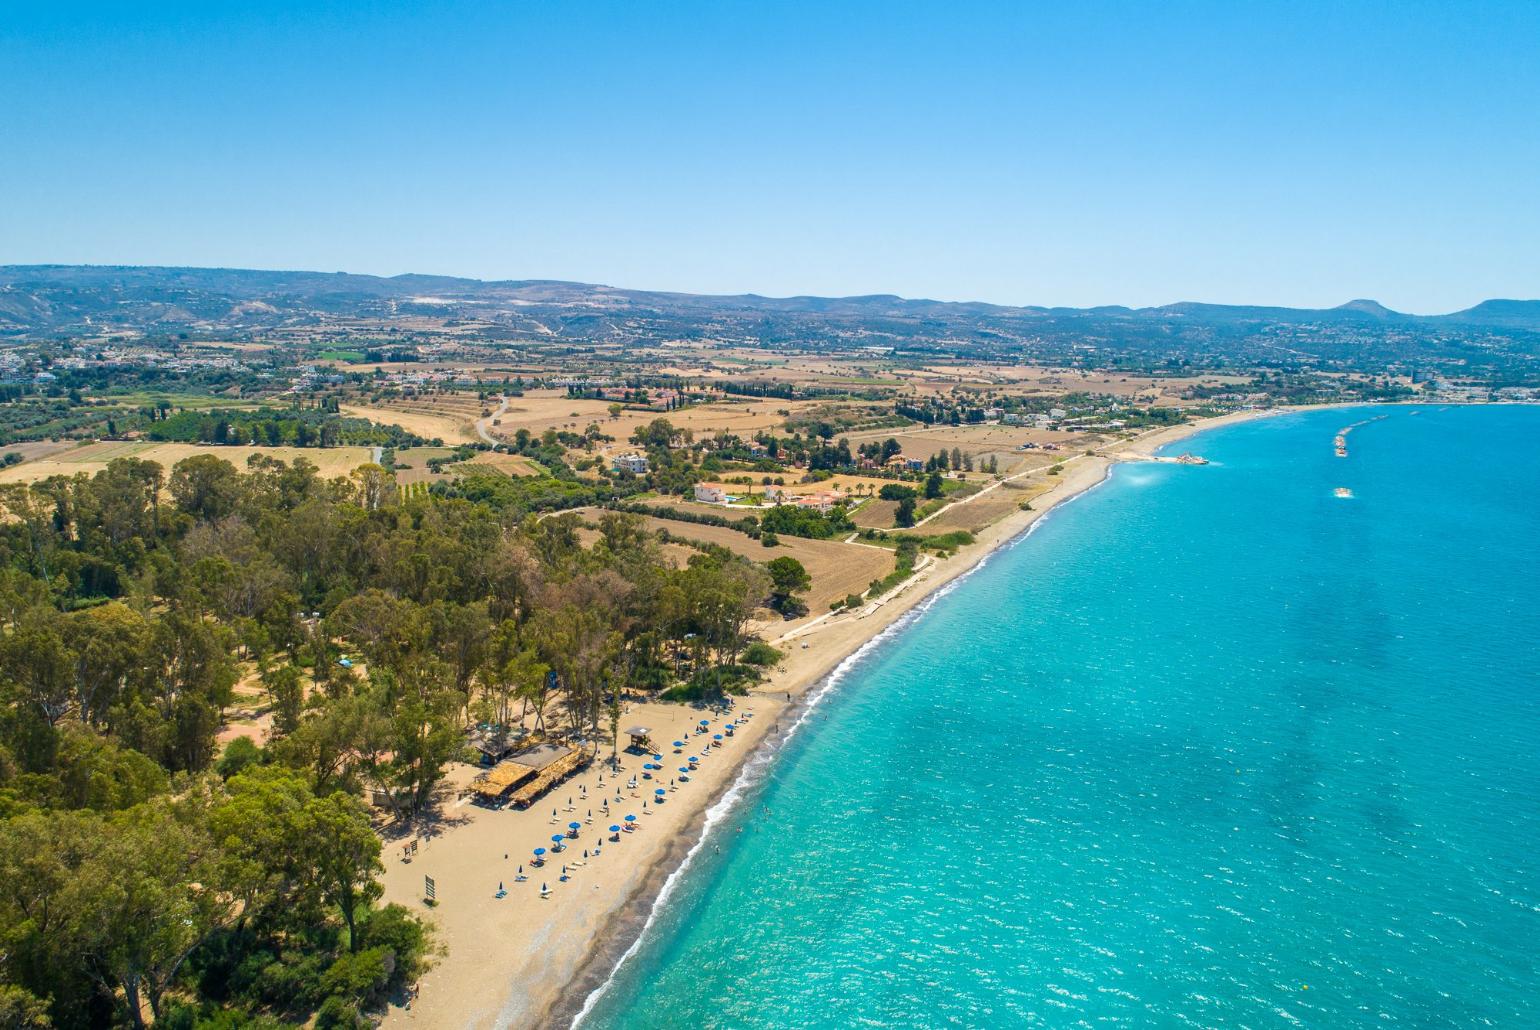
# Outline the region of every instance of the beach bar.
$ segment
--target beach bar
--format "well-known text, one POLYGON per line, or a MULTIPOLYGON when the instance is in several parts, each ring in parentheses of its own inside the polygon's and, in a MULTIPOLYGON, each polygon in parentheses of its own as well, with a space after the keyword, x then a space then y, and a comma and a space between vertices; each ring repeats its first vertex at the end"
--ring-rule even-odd
POLYGON ((475 779, 470 786, 470 790, 476 802, 495 806, 501 804, 512 789, 539 774, 537 769, 510 761, 501 763, 475 779))
POLYGON ((529 752, 522 752, 514 756, 511 761, 536 767, 537 775, 517 789, 509 799, 517 807, 526 807, 552 787, 589 764, 591 756, 586 748, 565 748, 554 745, 544 745, 529 752))

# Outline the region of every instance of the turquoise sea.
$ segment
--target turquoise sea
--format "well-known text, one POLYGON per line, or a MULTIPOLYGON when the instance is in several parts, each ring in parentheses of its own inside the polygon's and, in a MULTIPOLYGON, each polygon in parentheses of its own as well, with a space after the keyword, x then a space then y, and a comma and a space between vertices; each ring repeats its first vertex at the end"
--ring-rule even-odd
POLYGON ((1540 455, 1540 408, 1428 408, 1325 410, 1230 426, 1181 444, 1212 459, 1211 466, 1119 465, 1105 484, 1058 510, 844 670, 784 748, 719 819, 628 958, 583 1021, 584 1028, 1063 1026, 1540 1027, 1540 455), (1338 428, 1382 415, 1352 431, 1346 460, 1332 455, 1338 428))

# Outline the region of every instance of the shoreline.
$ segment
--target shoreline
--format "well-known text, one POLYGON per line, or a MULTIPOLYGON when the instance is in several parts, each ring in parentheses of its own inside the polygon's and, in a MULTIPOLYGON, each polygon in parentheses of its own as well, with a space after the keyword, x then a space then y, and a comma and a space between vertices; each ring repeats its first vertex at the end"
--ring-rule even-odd
MULTIPOLYGON (((1256 409, 1158 430, 1066 459, 1058 483, 1033 500, 1033 509, 1015 511, 977 533, 975 543, 944 560, 932 561, 860 614, 840 615, 783 642, 787 654, 776 674, 738 701, 736 711, 751 710, 754 718, 693 777, 705 790, 689 790, 646 812, 663 816, 638 823, 647 828, 617 844, 638 860, 582 893, 563 883, 552 900, 535 900, 536 885, 555 878, 554 870, 533 870, 521 896, 494 903, 515 910, 517 925, 488 926, 493 903, 441 901, 442 938, 451 940, 449 957, 424 977, 413 1009, 391 1007, 384 1024, 435 1027, 534 1027, 574 1025, 632 952, 696 852, 708 842, 710 825, 733 811, 737 797, 754 788, 759 771, 769 769, 810 710, 838 684, 841 672, 999 551, 1026 536, 1047 514, 1106 481, 1115 464, 1152 458, 1159 449, 1211 429, 1310 408, 1256 409)), ((520 813, 478 810, 463 817, 468 826, 455 854, 442 856, 431 839, 413 864, 387 862, 386 899, 422 908, 411 888, 421 873, 447 879, 434 870, 450 864, 456 880, 480 876, 485 866, 464 851, 480 843, 507 850, 511 829, 539 843, 539 805, 520 813)), ((624 718, 664 725, 657 739, 688 733, 698 713, 688 706, 638 704, 624 718)), ((586 791, 600 764, 552 793, 586 791)))

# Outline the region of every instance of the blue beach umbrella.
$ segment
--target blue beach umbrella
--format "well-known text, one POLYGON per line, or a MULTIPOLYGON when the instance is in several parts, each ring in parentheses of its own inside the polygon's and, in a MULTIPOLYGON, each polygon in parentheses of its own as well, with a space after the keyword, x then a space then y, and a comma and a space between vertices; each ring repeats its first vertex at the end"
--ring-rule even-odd
POLYGON ((661 797, 666 794, 666 790, 662 788, 655 789, 655 795, 661 797))
POLYGON ((543 847, 537 847, 533 849, 534 855, 538 857, 547 853, 547 849, 543 847))
POLYGON ((624 817, 624 821, 628 823, 634 823, 637 819, 636 815, 632 814, 629 814, 624 817))
POLYGON ((609 828, 609 832, 614 833, 620 832, 621 828, 619 825, 611 825, 609 828))
POLYGON ((713 740, 717 741, 721 741, 723 738, 722 734, 713 734, 713 740))
POLYGON ((581 824, 575 821, 568 824, 569 829, 574 830, 574 831, 580 829, 581 824))

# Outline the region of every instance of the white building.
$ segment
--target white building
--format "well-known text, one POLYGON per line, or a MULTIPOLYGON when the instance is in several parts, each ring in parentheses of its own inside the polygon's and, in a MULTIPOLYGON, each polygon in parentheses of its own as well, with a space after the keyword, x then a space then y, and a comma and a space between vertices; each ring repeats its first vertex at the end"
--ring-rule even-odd
POLYGON ((646 456, 638 453, 629 453, 615 457, 612 461, 612 468, 617 471, 623 471, 638 475, 646 474, 649 470, 648 460, 646 456))
POLYGON ((725 505, 730 503, 737 498, 727 494, 725 488, 718 484, 698 483, 693 486, 695 500, 705 503, 725 505))

